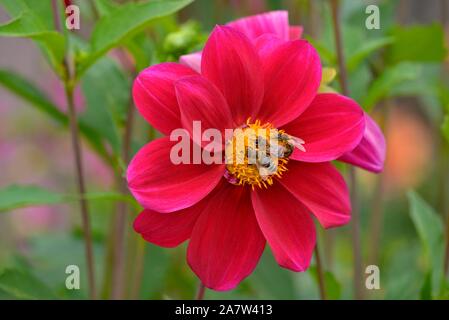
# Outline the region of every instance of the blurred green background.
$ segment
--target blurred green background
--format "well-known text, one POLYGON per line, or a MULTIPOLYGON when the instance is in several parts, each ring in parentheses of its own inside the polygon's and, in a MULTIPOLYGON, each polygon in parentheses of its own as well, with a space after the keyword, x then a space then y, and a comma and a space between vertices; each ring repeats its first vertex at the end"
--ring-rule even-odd
MULTIPOLYGON (((222 24, 237 18, 271 10, 289 10, 290 24, 304 26, 304 37, 318 49, 324 66, 338 69, 329 0, 197 0, 188 5, 188 1, 158 17, 122 17, 127 24, 120 31, 107 24, 112 14, 122 15, 123 7, 137 5, 143 1, 82 0, 72 1, 81 8, 81 30, 55 35, 51 0, 0 0, 0 299, 83 299, 88 298, 83 238, 78 206, 67 119, 67 108, 58 60, 61 40, 63 54, 69 53, 77 63, 79 79, 75 92, 75 103, 80 124, 93 232, 97 288, 99 298, 111 298, 114 247, 114 228, 119 210, 126 210, 124 286, 119 298, 160 299, 193 299, 199 282, 185 262, 185 244, 175 249, 165 249, 143 242, 132 230, 132 220, 140 210, 133 199, 121 189, 123 172, 127 161, 122 152, 132 81, 138 71, 150 65, 164 61, 177 61, 180 55, 199 50, 215 24, 222 24), (81 267, 81 290, 66 290, 66 267, 73 264, 81 267), (20 26, 7 24, 12 19, 18 19, 20 26)), ((361 238, 362 266, 377 265, 380 270, 380 290, 367 290, 364 285, 365 277, 354 283, 353 248, 350 225, 333 230, 324 230, 317 225, 328 295, 332 299, 354 299, 354 286, 361 286, 364 299, 449 299, 448 277, 443 275, 449 211, 449 83, 446 45, 447 41, 449 5, 446 0, 359 1, 345 0, 340 5, 344 45, 351 96, 379 122, 387 139, 387 159, 384 172, 378 176, 358 170, 358 178, 361 212, 361 238), (367 4, 374 3, 380 8, 380 30, 368 30, 365 26, 367 4)), ((208 299, 319 299, 315 264, 306 272, 295 273, 279 268, 267 248, 255 272, 235 290, 228 292, 205 292, 208 299)), ((132 147, 133 152, 158 134, 136 115, 133 132, 132 147)), ((339 92, 338 80, 329 85, 339 92)))

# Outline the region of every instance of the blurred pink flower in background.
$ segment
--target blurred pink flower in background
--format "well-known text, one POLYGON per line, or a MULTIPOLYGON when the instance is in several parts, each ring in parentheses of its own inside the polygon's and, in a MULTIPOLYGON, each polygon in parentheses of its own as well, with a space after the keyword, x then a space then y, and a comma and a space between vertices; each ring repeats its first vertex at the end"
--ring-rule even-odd
POLYGON ((13 214, 11 216, 11 221, 15 230, 17 235, 24 237, 28 237, 38 233, 45 232, 51 230, 66 230, 68 219, 67 215, 64 215, 61 206, 40 206, 38 207, 29 207, 18 210, 13 214))
MULTIPOLYGON (((2 139, 0 139, 0 166, 2 169, 2 178, 0 182, 0 188, 13 184, 46 186, 50 189, 54 189, 56 181, 50 177, 49 170, 50 163, 46 160, 47 152, 46 148, 39 148, 42 143, 42 136, 38 135, 34 135, 30 138, 25 140, 4 140, 6 135, 2 135, 2 139)), ((15 210, 14 214, 9 215, 11 226, 19 237, 29 237, 36 233, 57 229, 63 229, 67 224, 68 220, 67 215, 62 214, 68 210, 66 209, 61 212, 61 206, 41 206, 37 207, 29 207, 15 210)), ((3 130, 6 132, 7 126, 3 126, 3 130)))

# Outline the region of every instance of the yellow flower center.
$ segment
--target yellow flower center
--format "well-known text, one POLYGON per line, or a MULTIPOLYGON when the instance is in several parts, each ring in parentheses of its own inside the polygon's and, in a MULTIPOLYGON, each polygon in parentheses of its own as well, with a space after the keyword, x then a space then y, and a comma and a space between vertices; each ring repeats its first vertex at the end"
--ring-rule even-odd
POLYGON ((255 186, 266 188, 274 183, 274 178, 281 178, 283 173, 288 170, 287 165, 295 147, 305 152, 303 145, 305 141, 289 135, 282 130, 278 130, 272 127, 270 123, 263 124, 258 120, 253 123, 248 119, 244 127, 234 130, 232 138, 227 141, 225 150, 226 170, 225 176, 230 183, 238 185, 249 185, 254 189, 255 186))

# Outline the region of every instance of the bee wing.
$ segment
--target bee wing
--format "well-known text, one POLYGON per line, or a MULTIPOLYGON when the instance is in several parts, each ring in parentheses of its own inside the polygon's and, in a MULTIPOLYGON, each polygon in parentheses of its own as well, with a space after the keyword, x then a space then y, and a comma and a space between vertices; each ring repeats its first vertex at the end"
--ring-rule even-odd
POLYGON ((290 136, 289 143, 290 143, 295 147, 304 152, 306 152, 306 150, 304 146, 305 142, 305 141, 301 139, 296 137, 290 136))

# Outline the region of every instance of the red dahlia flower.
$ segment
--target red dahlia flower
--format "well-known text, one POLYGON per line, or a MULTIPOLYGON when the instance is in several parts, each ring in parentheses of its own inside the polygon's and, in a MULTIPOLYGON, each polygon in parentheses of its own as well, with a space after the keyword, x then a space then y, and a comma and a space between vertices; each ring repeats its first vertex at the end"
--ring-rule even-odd
MULTIPOLYGON (((384 154, 384 141, 379 129, 353 100, 338 94, 318 94, 321 78, 321 67, 318 54, 308 42, 303 40, 292 40, 286 12, 275 12, 237 21, 225 26, 216 26, 199 57, 201 61, 201 70, 177 63, 163 63, 148 68, 139 75, 134 84, 133 95, 138 109, 145 119, 166 136, 151 142, 142 148, 130 163, 127 174, 128 184, 132 193, 145 209, 136 219, 133 227, 146 240, 162 247, 174 247, 188 239, 187 261, 192 269, 207 287, 217 290, 228 290, 233 288, 254 270, 267 242, 271 248, 278 264, 293 271, 305 271, 309 266, 316 240, 315 228, 311 212, 325 228, 340 226, 349 221, 351 208, 347 187, 343 178, 330 162, 339 159, 377 171, 382 167, 384 154), (243 130, 266 128, 276 128, 280 131, 279 142, 293 150, 280 154, 280 164, 262 176, 247 160, 242 164, 172 164, 169 153, 176 142, 167 137, 174 129, 183 128, 192 134, 192 121, 200 121, 204 129, 213 128, 221 130, 239 128, 243 130), (289 143, 295 140, 302 144, 289 143)), ((221 149, 225 150, 229 142, 224 140, 221 149)), ((298 38, 300 29, 292 29, 297 30, 294 38, 298 38)))

